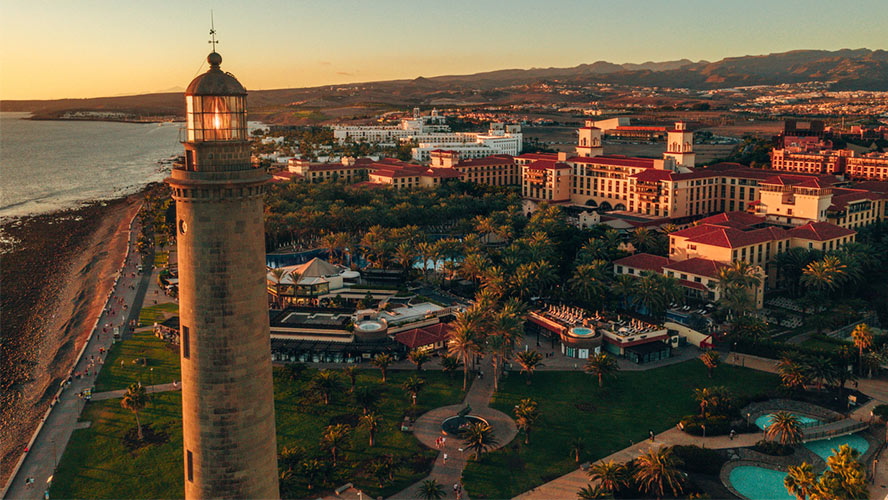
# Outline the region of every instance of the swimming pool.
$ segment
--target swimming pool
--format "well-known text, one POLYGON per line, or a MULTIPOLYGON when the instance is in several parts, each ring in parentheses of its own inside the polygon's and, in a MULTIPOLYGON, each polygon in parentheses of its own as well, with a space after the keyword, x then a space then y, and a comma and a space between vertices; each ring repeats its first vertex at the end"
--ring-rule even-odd
POLYGON ((846 444, 857 450, 862 454, 866 452, 870 446, 868 441, 859 435, 854 434, 850 435, 842 436, 805 443, 804 446, 825 460, 834 454, 832 449, 838 449, 841 444, 846 444))
POLYGON ((595 335, 595 330, 590 328, 582 327, 573 327, 570 331, 570 335, 578 337, 587 337, 595 335))
MULTIPOLYGON (((821 422, 820 420, 802 415, 794 413, 792 414, 798 419, 801 426, 804 427, 811 427, 821 422)), ((765 431, 770 425, 774 414, 767 414, 759 417, 755 420, 756 426, 765 431)))
POLYGON ((738 466, 730 471, 729 480, 732 486, 742 495, 752 500, 795 500, 794 496, 789 494, 784 485, 785 472, 753 466, 738 466))

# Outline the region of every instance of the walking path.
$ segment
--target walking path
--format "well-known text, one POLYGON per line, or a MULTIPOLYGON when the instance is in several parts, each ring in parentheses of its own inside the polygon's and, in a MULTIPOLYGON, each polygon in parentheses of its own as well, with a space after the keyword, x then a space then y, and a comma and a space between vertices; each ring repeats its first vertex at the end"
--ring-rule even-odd
MULTIPOLYGON (((424 480, 433 479, 442 485, 446 493, 445 498, 456 498, 453 484, 461 484, 462 472, 472 454, 467 450, 462 452, 462 441, 456 436, 446 436, 441 429, 441 423, 444 419, 455 415, 468 405, 472 408, 470 415, 478 416, 484 419, 491 425, 498 443, 495 449, 509 444, 518 433, 514 421, 507 415, 488 406, 493 393, 493 381, 491 377, 475 378, 462 404, 437 408, 422 415, 414 424, 414 434, 420 442, 431 448, 436 448, 436 440, 444 435, 446 439, 441 449, 429 476, 389 498, 396 500, 418 498, 418 489, 424 480), (447 459, 445 464, 444 458, 445 454, 447 459)), ((468 495, 464 489, 461 498, 468 500, 468 495)))
POLYGON ((12 477, 4 498, 34 500, 42 499, 48 487, 63 452, 73 432, 78 426, 78 420, 86 402, 78 395, 83 391, 92 388, 105 356, 112 343, 113 326, 120 327, 123 332, 131 320, 138 318, 139 307, 134 306, 142 301, 151 273, 137 274, 137 266, 142 260, 135 247, 139 232, 138 221, 132 227, 129 240, 129 251, 105 310, 98 320, 95 331, 91 334, 79 362, 73 369, 69 384, 52 407, 21 466, 12 477), (27 478, 33 478, 33 484, 26 486, 27 478), (105 324, 109 325, 106 332, 102 332, 105 324))
MULTIPOLYGON (((150 386, 146 386, 146 391, 149 395, 155 393, 181 390, 181 384, 176 382, 174 383, 157 384, 150 386)), ((118 390, 109 391, 93 394, 91 399, 94 401, 99 401, 109 399, 122 398, 127 391, 127 389, 122 389, 118 390)))

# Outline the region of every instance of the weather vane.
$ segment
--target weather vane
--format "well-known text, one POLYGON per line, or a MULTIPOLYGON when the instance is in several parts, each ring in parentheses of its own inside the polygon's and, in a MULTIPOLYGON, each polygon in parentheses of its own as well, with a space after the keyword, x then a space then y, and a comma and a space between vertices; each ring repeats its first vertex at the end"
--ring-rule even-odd
POLYGON ((211 40, 207 42, 212 44, 213 53, 214 51, 215 53, 215 48, 217 43, 219 43, 215 38, 216 30, 215 32, 214 25, 213 12, 211 9, 211 29, 209 32, 210 36, 211 34, 211 40))

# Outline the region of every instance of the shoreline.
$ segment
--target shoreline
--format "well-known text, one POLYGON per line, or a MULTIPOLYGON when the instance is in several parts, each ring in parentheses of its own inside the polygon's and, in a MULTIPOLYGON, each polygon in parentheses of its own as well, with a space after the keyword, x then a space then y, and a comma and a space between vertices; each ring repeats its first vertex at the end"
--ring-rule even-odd
POLYGON ((68 121, 111 122, 120 123, 143 124, 159 123, 184 124, 185 122, 184 118, 175 120, 161 119, 140 120, 119 118, 120 119, 110 118, 74 118, 52 117, 43 117, 32 114, 32 116, 22 119, 38 121, 68 121))
POLYGON ((3 255, 2 282, 4 297, 1 311, 4 334, 0 350, 0 373, 2 380, 0 391, 0 481, 6 482, 25 446, 51 403, 60 382, 70 373, 78 353, 85 345, 94 324, 98 319, 126 253, 130 224, 138 212, 149 187, 136 193, 112 200, 91 203, 79 208, 7 220, 2 223, 3 235, 16 243, 3 255))

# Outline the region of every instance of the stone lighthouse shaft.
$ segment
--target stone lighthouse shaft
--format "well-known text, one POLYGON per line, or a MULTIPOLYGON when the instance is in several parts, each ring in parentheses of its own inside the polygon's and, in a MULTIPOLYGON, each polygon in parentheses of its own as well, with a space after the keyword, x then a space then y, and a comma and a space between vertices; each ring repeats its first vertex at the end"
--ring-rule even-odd
POLYGON ((193 80, 186 91, 187 120, 186 161, 166 179, 176 203, 179 282, 185 498, 277 498, 278 490, 271 357, 265 281, 263 195, 269 177, 263 170, 251 168, 246 118, 246 89, 231 75, 220 70, 221 56, 213 51, 207 59, 211 69, 193 80))

